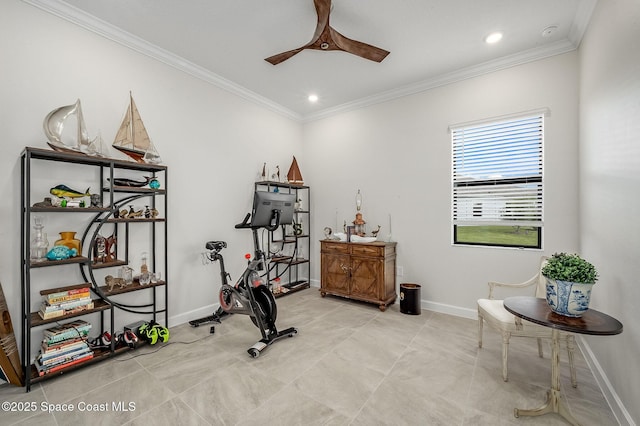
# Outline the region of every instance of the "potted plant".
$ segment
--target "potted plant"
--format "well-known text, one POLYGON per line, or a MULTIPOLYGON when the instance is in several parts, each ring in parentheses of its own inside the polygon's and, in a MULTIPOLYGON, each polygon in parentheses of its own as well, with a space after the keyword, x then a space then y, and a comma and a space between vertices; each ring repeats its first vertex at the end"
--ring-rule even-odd
POLYGON ((591 290, 598 278, 597 270, 593 265, 576 254, 555 253, 547 262, 541 271, 547 282, 546 287, 546 299, 552 311, 565 316, 574 317, 579 317, 588 310, 590 300, 591 290))

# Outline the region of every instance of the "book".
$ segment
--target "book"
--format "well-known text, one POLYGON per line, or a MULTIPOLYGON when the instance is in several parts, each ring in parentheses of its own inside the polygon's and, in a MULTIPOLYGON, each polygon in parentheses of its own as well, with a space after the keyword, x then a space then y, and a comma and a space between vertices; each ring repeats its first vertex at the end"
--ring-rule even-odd
POLYGON ((94 301, 89 302, 69 309, 61 309, 44 312, 43 313, 42 308, 38 313, 41 318, 45 320, 62 316, 74 313, 80 312, 94 308, 94 301))
POLYGON ((47 368, 40 365, 36 361, 35 365, 39 376, 44 376, 45 374, 49 374, 63 369, 89 360, 93 358, 93 351, 85 356, 74 359, 66 363, 47 368))
POLYGON ((87 340, 84 338, 72 338, 58 343, 48 344, 44 341, 42 342, 41 347, 41 353, 46 354, 57 351, 64 350, 78 344, 82 343, 86 344, 87 340))
POLYGON ((42 290, 40 292, 41 296, 52 297, 70 295, 79 293, 83 293, 89 291, 90 287, 89 283, 85 283, 67 287, 42 290))
POLYGON ((92 351, 89 345, 86 342, 83 346, 79 346, 65 350, 44 354, 41 352, 36 356, 36 360, 43 365, 57 364, 84 354, 92 351))
POLYGON ((51 305, 69 302, 85 298, 90 298, 90 292, 88 290, 84 292, 67 295, 51 297, 46 297, 45 302, 51 305))
POLYGON ((41 305, 41 311, 45 312, 56 311, 62 309, 64 310, 69 309, 86 304, 87 304, 93 300, 89 297, 85 297, 57 304, 50 304, 45 301, 41 305))
POLYGON ((91 328, 91 324, 83 320, 76 320, 69 323, 63 324, 47 329, 43 332, 45 341, 49 344, 60 342, 72 338, 87 337, 91 328))

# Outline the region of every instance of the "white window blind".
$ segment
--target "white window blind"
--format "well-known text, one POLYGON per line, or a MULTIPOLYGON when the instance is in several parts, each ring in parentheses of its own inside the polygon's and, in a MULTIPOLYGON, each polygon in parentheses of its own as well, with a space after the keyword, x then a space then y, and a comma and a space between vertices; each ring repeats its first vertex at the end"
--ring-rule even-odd
POLYGON ((451 129, 453 155, 452 156, 452 209, 454 225, 501 225, 542 227, 543 218, 543 114, 536 114, 507 120, 459 127, 451 129))

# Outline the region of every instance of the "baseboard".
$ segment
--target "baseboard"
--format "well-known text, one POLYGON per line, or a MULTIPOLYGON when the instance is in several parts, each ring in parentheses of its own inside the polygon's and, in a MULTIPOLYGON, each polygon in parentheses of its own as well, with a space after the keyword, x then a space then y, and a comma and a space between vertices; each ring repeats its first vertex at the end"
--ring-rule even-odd
POLYGON ((219 309, 220 305, 218 304, 212 304, 188 312, 173 316, 169 317, 169 323, 170 327, 172 327, 187 323, 190 321, 206 317, 211 315, 219 309))
POLYGON ((580 349, 602 392, 619 424, 623 426, 636 426, 635 422, 618 396, 610 381, 601 367, 598 361, 584 337, 578 336, 577 342, 580 349))
MULTIPOLYGON (((464 308, 457 306, 434 302, 422 299, 421 302, 421 308, 424 309, 440 313, 448 314, 469 319, 477 320, 478 315, 476 309, 472 309, 464 308)), ((310 280, 310 286, 320 288, 320 284, 319 280, 310 280)), ((397 300, 396 303, 400 303, 397 300)))

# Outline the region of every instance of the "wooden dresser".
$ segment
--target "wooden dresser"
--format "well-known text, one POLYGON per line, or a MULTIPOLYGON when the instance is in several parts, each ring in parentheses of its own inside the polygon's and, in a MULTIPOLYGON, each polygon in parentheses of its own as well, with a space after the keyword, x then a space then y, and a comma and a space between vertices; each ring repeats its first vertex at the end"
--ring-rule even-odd
POLYGON ((385 311, 388 305, 393 304, 396 299, 396 242, 351 243, 327 240, 322 240, 321 245, 321 296, 329 294, 377 304, 381 311, 385 311))

